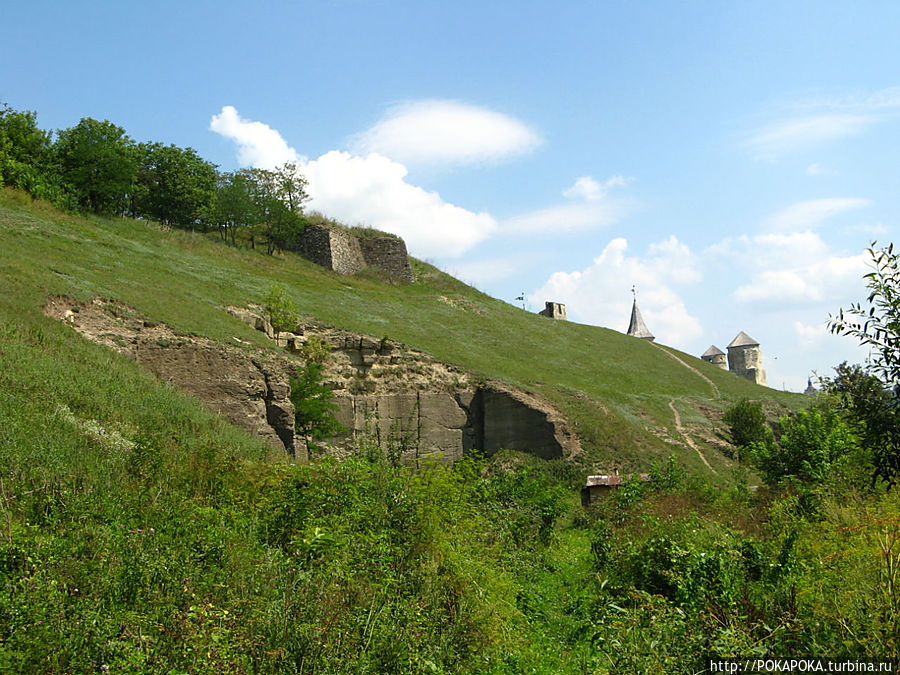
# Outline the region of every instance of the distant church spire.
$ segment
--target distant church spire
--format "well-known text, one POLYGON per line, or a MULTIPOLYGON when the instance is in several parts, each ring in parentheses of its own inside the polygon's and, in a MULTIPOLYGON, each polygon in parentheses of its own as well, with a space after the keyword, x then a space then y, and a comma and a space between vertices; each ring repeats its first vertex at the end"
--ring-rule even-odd
POLYGON ((632 286, 632 293, 634 298, 630 322, 626 335, 648 340, 652 342, 656 339, 648 329, 642 317, 636 301, 636 291, 634 286, 632 286))

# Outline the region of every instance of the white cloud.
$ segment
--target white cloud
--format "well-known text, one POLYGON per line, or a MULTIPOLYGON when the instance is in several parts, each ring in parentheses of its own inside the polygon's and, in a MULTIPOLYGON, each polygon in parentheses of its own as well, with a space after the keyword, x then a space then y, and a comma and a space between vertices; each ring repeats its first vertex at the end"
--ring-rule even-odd
POLYGON ((828 198, 805 201, 793 204, 767 218, 763 223, 768 229, 776 231, 786 231, 803 230, 816 227, 824 221, 837 215, 868 206, 871 202, 867 199, 857 198, 828 198))
POLYGON ((700 322, 689 314, 682 299, 672 288, 672 284, 692 283, 700 279, 700 274, 694 257, 686 246, 673 236, 650 247, 644 257, 626 256, 628 244, 626 239, 618 238, 611 241, 587 269, 568 272, 555 272, 543 286, 528 296, 529 303, 541 307, 545 301, 565 302, 570 319, 606 326, 625 332, 630 318, 632 296, 630 290, 633 284, 637 286, 639 303, 645 322, 661 343, 684 348, 703 332, 700 322))
POLYGON ((734 292, 734 298, 739 303, 783 306, 787 304, 836 304, 845 300, 848 289, 861 285, 861 277, 866 272, 866 254, 843 256, 831 251, 829 246, 815 233, 805 232, 788 235, 770 234, 741 239, 731 250, 734 260, 743 262, 750 274, 749 282, 739 286, 734 292))
POLYGON ((800 100, 781 107, 777 113, 780 118, 751 133, 744 143, 755 159, 775 159, 786 154, 805 151, 820 144, 858 135, 873 125, 900 112, 900 87, 891 87, 863 96, 834 97, 800 100))
POLYGON ((286 161, 298 162, 301 173, 309 180, 310 207, 351 225, 365 224, 402 236, 413 254, 422 257, 438 256, 447 257, 457 256, 492 233, 498 227, 495 219, 487 213, 475 213, 443 201, 438 194, 406 182, 407 170, 404 165, 375 153, 363 157, 333 150, 311 161, 303 157, 287 144, 278 132, 263 123, 242 119, 232 106, 224 106, 220 114, 213 116, 210 129, 238 143, 238 157, 241 164, 262 168, 272 168, 286 161))
POLYGON ((375 125, 352 140, 351 148, 357 154, 377 153, 407 164, 434 163, 464 164, 500 160, 530 152, 542 142, 539 135, 527 125, 507 115, 483 108, 453 101, 437 100, 425 100, 396 105, 375 125))
POLYGON ((616 175, 602 182, 597 181, 591 176, 583 176, 578 178, 574 184, 563 192, 564 197, 576 199, 584 199, 588 201, 594 201, 604 198, 611 188, 625 186, 629 181, 624 176, 616 175))
POLYGON ((770 124, 752 135, 745 144, 756 159, 773 159, 788 153, 807 149, 820 143, 858 134, 878 119, 873 115, 832 113, 787 119, 770 124))
POLYGON ((620 220, 630 211, 631 206, 627 199, 610 197, 609 193, 612 188, 626 186, 630 180, 617 175, 601 182, 589 176, 579 177, 572 186, 563 191, 562 195, 572 201, 510 217, 501 222, 501 230, 513 234, 533 234, 547 232, 565 232, 582 231, 607 226, 620 220))
POLYGON ((298 162, 302 160, 299 154, 287 144, 278 132, 264 123, 241 118, 233 106, 224 106, 219 114, 212 117, 209 129, 234 141, 238 146, 238 160, 241 165, 259 168, 272 169, 287 162, 298 162))

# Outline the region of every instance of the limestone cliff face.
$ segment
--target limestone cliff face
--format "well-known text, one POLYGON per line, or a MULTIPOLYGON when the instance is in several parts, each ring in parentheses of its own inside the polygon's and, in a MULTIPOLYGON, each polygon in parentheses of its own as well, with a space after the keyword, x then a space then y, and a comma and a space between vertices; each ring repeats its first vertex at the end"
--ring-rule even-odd
MULTIPOLYGON (((225 346, 195 337, 176 336, 166 325, 140 320, 129 307, 98 300, 86 306, 67 298, 50 298, 44 313, 63 321, 88 338, 129 355, 161 379, 197 397, 209 409, 301 459, 306 459, 306 439, 295 437, 293 406, 289 397, 289 380, 301 363, 302 345, 313 336, 332 347, 326 366, 327 383, 335 391, 336 416, 347 432, 328 440, 327 447, 338 455, 349 452, 361 436, 376 438, 381 445, 407 462, 456 460, 475 448, 490 454, 504 448, 528 451, 546 458, 569 456, 581 448, 565 417, 548 401, 528 392, 496 382, 475 382, 466 372, 398 343, 312 324, 299 325, 295 333, 279 335, 278 345, 287 349, 258 350, 243 346, 225 346)), ((255 308, 228 307, 227 311, 272 337, 271 328, 255 308)))

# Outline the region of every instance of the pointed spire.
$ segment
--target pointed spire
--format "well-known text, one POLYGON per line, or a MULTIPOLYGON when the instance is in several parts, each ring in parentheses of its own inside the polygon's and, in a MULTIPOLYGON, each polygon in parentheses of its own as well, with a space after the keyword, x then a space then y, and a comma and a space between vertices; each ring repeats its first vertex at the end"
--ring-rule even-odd
POLYGON ((629 327, 627 331, 627 335, 648 340, 652 342, 656 339, 650 332, 644 322, 637 304, 635 290, 633 286, 632 291, 634 297, 633 305, 629 327))

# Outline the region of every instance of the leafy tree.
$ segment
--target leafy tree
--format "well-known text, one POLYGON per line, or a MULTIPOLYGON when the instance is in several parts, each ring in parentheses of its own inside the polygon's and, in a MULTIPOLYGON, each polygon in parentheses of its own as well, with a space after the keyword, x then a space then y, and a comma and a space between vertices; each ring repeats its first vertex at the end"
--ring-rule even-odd
POLYGON ((219 175, 209 215, 209 222, 217 228, 223 240, 231 239, 231 243, 235 244, 237 231, 250 227, 255 223, 255 211, 253 197, 253 184, 252 177, 245 171, 237 171, 224 173, 219 175))
POLYGON ((271 254, 278 250, 283 250, 293 248, 299 235, 306 226, 299 209, 298 192, 285 192, 284 183, 289 178, 277 172, 261 169, 245 170, 251 182, 251 190, 255 216, 256 230, 262 235, 266 243, 267 253, 271 254), (292 210, 289 204, 295 204, 297 210, 292 210))
POLYGON ((845 363, 838 368, 838 377, 830 387, 842 396, 845 408, 861 428, 862 445, 872 453, 875 476, 894 484, 900 475, 900 257, 894 250, 893 244, 878 249, 874 241, 867 250, 872 260, 872 271, 864 275, 869 291, 865 305, 854 302, 846 312, 842 309, 828 321, 831 332, 856 338, 861 344, 870 348, 869 360, 864 370, 848 368, 845 363))
POLYGON ((800 411, 794 415, 778 418, 782 432, 778 444, 754 444, 755 461, 770 483, 790 475, 808 482, 820 482, 825 480, 833 468, 856 447, 856 440, 849 427, 833 407, 824 410, 810 409, 800 411))
POLYGON ((310 199, 306 189, 308 182, 299 172, 295 163, 287 162, 274 171, 274 182, 277 196, 287 207, 290 212, 297 214, 302 213, 302 204, 310 199))
POLYGON ((132 210, 170 226, 185 229, 196 229, 211 212, 215 195, 217 175, 216 166, 203 159, 191 148, 183 149, 173 145, 165 146, 158 143, 148 143, 137 146, 139 164, 132 210))
POLYGON ((273 282, 263 300, 264 310, 277 336, 281 332, 292 330, 296 325, 298 318, 298 313, 295 305, 283 286, 273 282))
POLYGON ((329 352, 328 345, 313 336, 304 344, 302 352, 306 359, 305 365, 298 370, 297 377, 290 380, 291 393, 290 397, 295 409, 295 429, 306 437, 308 446, 310 442, 332 436, 344 430, 334 415, 335 405, 333 401, 334 395, 332 390, 324 381, 324 364, 329 352))
POLYGON ((53 150, 62 181, 69 187, 79 207, 97 213, 124 213, 128 205, 128 196, 136 177, 138 163, 134 144, 122 128, 107 121, 99 121, 84 117, 75 127, 59 131, 53 150))
POLYGON ((729 427, 734 444, 741 447, 747 447, 756 442, 767 443, 772 437, 772 433, 767 423, 766 417, 759 402, 754 402, 745 398, 725 410, 723 420, 729 427))
POLYGON ((56 192, 52 175, 47 165, 50 146, 50 134, 39 129, 36 124, 36 113, 31 111, 17 111, 0 103, 0 184, 25 190, 37 198, 53 198, 56 192))

